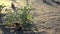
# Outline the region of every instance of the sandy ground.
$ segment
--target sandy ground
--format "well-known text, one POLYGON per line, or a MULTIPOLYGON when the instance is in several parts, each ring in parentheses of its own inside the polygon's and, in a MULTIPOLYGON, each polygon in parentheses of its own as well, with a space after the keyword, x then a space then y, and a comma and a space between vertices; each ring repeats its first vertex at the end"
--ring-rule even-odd
MULTIPOLYGON (((49 3, 43 2, 43 0, 35 0, 32 5, 34 6, 36 10, 33 11, 34 15, 34 16, 33 20, 35 25, 37 29, 37 31, 34 30, 33 33, 31 31, 30 34, 60 34, 60 5, 59 5, 55 3, 50 0, 50 1, 50 2, 49 1, 49 0, 45 0, 48 2, 49 2, 49 3)), ((55 1, 56 1, 57 0, 55 0, 55 1)), ((29 34, 29 31, 28 32, 29 34)))

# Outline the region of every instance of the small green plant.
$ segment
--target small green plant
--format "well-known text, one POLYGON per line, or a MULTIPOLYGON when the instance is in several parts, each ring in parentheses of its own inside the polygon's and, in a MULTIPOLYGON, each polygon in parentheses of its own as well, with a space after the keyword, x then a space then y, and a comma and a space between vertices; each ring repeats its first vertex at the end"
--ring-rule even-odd
POLYGON ((23 7, 25 8, 21 9, 22 13, 20 16, 21 21, 22 25, 27 26, 32 24, 33 14, 28 12, 32 10, 35 8, 32 9, 31 6, 25 6, 23 7))
POLYGON ((33 16, 33 14, 28 12, 32 11, 30 10, 34 10, 34 8, 32 6, 28 5, 26 6, 25 6, 15 12, 11 12, 11 10, 6 10, 10 13, 7 14, 5 20, 6 18, 6 25, 9 26, 13 25, 13 23, 17 23, 17 22, 23 26, 27 26, 31 25, 33 21, 32 22, 33 16))

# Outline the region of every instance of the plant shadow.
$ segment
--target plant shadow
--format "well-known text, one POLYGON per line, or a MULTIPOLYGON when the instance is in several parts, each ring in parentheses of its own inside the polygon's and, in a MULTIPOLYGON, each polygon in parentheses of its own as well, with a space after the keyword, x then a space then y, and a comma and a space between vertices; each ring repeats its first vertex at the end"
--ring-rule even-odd
POLYGON ((3 26, 0 26, 0 31, 3 31, 1 32, 3 33, 0 32, 0 34, 40 34, 45 34, 45 32, 35 32, 31 30, 24 30, 18 31, 14 29, 16 28, 11 28, 3 26))

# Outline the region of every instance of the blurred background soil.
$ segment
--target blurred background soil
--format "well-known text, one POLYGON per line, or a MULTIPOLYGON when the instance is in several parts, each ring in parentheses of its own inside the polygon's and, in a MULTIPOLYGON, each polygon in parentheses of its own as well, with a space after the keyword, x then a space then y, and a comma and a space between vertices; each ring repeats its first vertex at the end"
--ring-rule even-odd
MULTIPOLYGON (((33 23, 37 30, 33 29, 33 33, 34 32, 37 34, 60 34, 60 0, 29 0, 29 4, 31 4, 34 8, 35 6, 35 10, 31 12, 35 13, 34 14, 33 23), (55 2, 54 3, 54 1, 55 1, 55 2)), ((3 12, 2 11, 2 13, 3 13, 3 12)), ((28 30, 28 32, 29 32, 29 31, 28 30)), ((30 34, 31 34, 31 33, 30 32, 30 34)))

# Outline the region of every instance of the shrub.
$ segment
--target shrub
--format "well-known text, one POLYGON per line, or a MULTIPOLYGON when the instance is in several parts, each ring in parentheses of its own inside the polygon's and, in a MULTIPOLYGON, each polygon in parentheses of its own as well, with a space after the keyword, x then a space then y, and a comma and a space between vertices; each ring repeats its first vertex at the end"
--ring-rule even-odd
MULTIPOLYGON (((35 9, 30 6, 24 6, 23 8, 19 9, 15 12, 11 13, 13 12, 7 14, 6 17, 6 25, 10 26, 14 24, 12 23, 18 23, 22 25, 23 26, 27 26, 31 25, 33 21, 32 22, 33 14, 28 12, 35 9)), ((8 11, 9 11, 9 10, 8 9, 8 11)))

